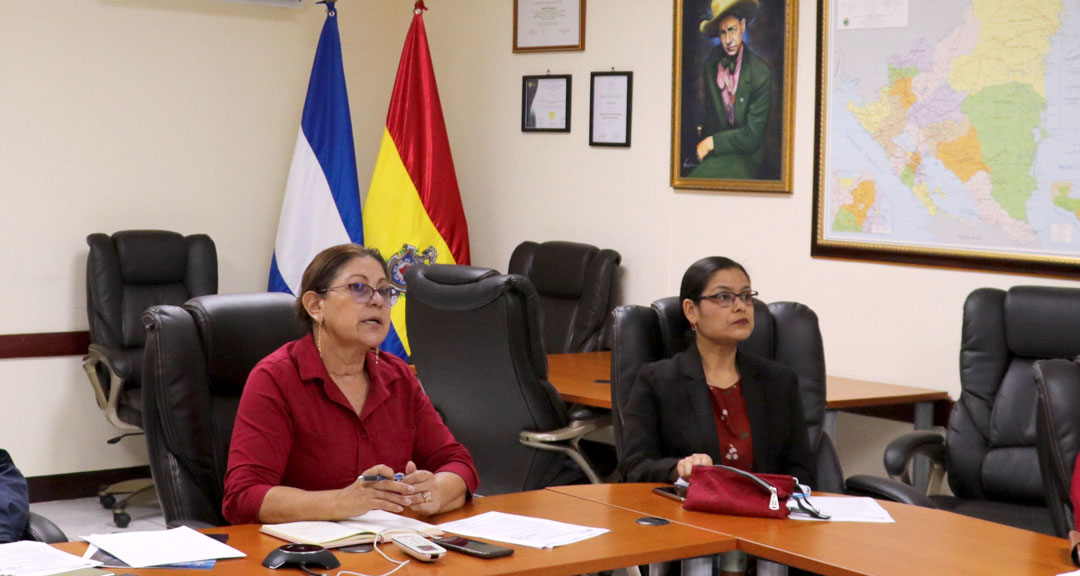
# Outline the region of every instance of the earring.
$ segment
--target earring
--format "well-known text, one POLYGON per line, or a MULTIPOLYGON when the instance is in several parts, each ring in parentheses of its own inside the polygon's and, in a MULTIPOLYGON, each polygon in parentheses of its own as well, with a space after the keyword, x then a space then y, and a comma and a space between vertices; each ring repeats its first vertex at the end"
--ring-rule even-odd
POLYGON ((691 323, 691 330, 696 332, 697 331, 697 327, 695 323, 691 323))
POLYGON ((320 357, 321 359, 323 355, 321 347, 321 341, 320 337, 321 327, 321 320, 316 320, 314 327, 313 339, 320 357))
POLYGON ((381 349, 377 348, 375 350, 375 364, 377 365, 379 364, 379 360, 380 350, 381 349))

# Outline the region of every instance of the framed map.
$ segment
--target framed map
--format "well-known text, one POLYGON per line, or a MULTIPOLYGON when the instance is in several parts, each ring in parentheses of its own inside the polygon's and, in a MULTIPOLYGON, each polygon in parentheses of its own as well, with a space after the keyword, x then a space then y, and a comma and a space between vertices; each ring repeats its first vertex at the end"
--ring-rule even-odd
POLYGON ((819 99, 812 255, 1044 274, 1080 275, 1080 49, 1080 3, 1069 0, 1006 1, 996 0, 824 0, 819 3, 818 33, 819 99))

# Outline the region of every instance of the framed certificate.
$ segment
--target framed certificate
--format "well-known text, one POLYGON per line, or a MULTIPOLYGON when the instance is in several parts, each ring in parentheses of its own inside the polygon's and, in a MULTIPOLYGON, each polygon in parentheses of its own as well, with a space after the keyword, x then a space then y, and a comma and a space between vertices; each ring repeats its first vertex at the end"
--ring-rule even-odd
POLYGON ((513 52, 583 51, 585 47, 585 28, 586 0, 514 0, 514 19, 513 52))
POLYGON ((522 103, 522 132, 570 132, 571 120, 571 75, 546 75, 542 76, 523 76, 522 103))
POLYGON ((594 146, 629 147, 631 134, 632 90, 633 72, 595 72, 591 73, 589 145, 594 146))

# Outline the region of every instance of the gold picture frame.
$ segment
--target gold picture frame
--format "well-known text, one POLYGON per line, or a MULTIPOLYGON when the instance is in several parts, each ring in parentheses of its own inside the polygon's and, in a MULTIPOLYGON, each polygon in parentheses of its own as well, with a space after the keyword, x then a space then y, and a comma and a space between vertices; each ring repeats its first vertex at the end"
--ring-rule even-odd
POLYGON ((513 0, 513 53, 541 52, 585 51, 586 11, 586 0, 513 0))
POLYGON ((798 14, 798 0, 674 0, 673 96, 671 162, 671 184, 672 188, 742 192, 791 193, 798 14), (741 39, 734 55, 726 54, 729 50, 720 45, 720 23, 728 24, 725 37, 741 39), (720 84, 725 81, 734 88, 730 105, 720 84), (726 61, 727 72, 721 72, 719 65, 726 61))

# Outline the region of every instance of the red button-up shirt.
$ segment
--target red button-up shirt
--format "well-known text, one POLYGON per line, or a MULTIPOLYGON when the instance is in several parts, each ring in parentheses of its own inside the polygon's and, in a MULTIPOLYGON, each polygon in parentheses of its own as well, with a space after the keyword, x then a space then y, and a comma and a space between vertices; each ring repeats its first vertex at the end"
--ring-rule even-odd
POLYGON ((420 470, 455 473, 464 480, 471 495, 480 481, 468 450, 453 438, 406 363, 393 355, 369 353, 364 361, 370 384, 361 415, 357 415, 338 386, 331 380, 310 335, 277 349, 251 370, 237 412, 226 473, 223 515, 232 524, 256 523, 264 497, 271 487, 282 485, 312 491, 342 488, 354 482, 363 471, 380 463, 403 473, 407 462, 413 460, 420 470))

